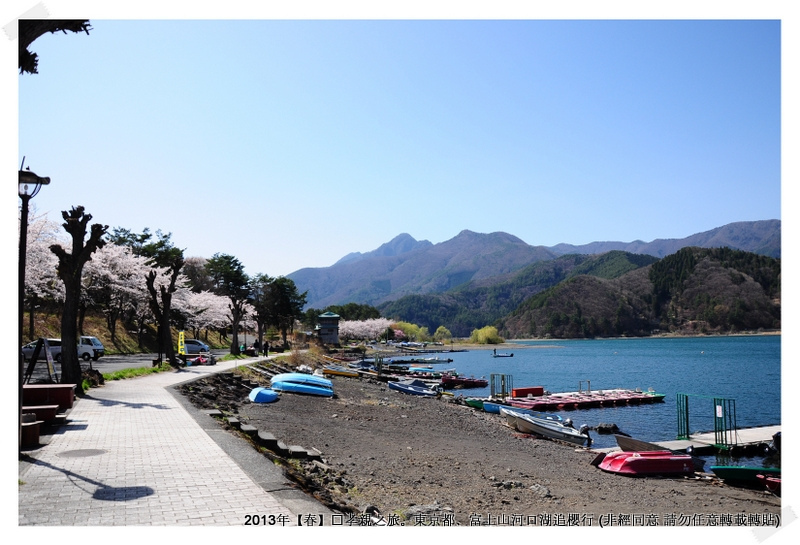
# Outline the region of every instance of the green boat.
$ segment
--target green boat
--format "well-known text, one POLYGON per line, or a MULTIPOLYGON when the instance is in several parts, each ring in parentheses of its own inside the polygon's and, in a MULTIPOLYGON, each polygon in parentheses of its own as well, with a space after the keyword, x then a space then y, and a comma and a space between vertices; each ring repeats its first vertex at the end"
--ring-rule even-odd
POLYGON ((774 477, 781 478, 781 468, 775 468, 748 466, 710 466, 710 468, 716 476, 726 481, 745 483, 755 483, 760 482, 756 475, 763 475, 767 477, 774 477))
POLYGON ((470 398, 466 398, 464 401, 468 406, 479 409, 483 410, 483 406, 484 402, 482 399, 470 398))

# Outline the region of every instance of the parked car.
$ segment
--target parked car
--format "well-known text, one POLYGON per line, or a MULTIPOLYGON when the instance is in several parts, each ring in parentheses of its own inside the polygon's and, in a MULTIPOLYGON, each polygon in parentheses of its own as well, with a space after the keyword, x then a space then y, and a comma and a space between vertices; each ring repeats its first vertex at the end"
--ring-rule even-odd
POLYGON ((194 339, 185 339, 184 343, 185 347, 186 354, 198 354, 202 352, 210 352, 209 346, 201 341, 194 339))
POLYGON ((78 345, 78 356, 87 361, 90 359, 97 360, 104 355, 104 346, 98 338, 91 336, 81 336, 78 345))
MULTIPOLYGON (((59 363, 61 360, 61 339, 47 339, 53 359, 59 363)), ((38 340, 29 343, 22 347, 22 351, 25 361, 30 361, 38 341, 38 340)), ((42 362, 46 357, 44 353, 40 353, 39 358, 42 362)))

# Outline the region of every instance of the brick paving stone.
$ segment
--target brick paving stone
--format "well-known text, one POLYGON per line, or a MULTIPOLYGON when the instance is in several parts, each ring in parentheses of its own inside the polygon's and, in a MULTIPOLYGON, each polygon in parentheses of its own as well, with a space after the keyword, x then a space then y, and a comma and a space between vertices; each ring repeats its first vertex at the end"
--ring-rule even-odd
POLYGON ((77 401, 68 416, 69 423, 51 437, 48 444, 29 453, 35 462, 21 465, 18 493, 19 525, 68 526, 107 526, 128 525, 147 526, 196 525, 219 526, 243 525, 245 514, 284 515, 292 526, 297 518, 278 499, 255 483, 196 422, 166 388, 189 379, 232 368, 241 363, 218 363, 215 369, 196 367, 187 368, 175 373, 159 373, 139 378, 108 382, 77 401), (93 455, 85 455, 89 449, 104 451, 93 455))

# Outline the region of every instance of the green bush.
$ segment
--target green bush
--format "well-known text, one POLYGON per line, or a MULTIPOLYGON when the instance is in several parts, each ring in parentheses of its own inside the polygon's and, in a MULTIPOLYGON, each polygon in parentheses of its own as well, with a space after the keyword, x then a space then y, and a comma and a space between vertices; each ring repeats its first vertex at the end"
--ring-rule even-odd
POLYGON ((504 342, 504 339, 499 336, 497 328, 493 326, 486 326, 480 329, 474 329, 470 337, 470 342, 478 344, 499 344, 504 342))

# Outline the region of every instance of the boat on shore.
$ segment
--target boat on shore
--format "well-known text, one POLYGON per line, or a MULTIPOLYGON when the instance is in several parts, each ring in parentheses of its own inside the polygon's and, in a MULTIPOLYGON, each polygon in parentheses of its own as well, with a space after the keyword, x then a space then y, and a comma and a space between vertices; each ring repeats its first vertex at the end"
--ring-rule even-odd
POLYGON ((524 414, 534 417, 555 422, 563 423, 560 416, 543 413, 535 413, 511 407, 503 406, 500 409, 500 415, 505 417, 507 426, 522 433, 528 433, 525 423, 520 424, 520 416, 524 414))
POLYGON ((274 390, 293 393, 330 397, 334 395, 332 382, 328 379, 314 375, 302 373, 283 373, 271 377, 271 388, 274 390))
POLYGON ((765 475, 765 474, 760 473, 756 475, 756 479, 763 484, 766 489, 771 492, 778 496, 781 496, 781 480, 780 476, 765 475))
POLYGON ((608 453, 597 466, 601 470, 608 472, 632 476, 661 475, 686 475, 694 472, 694 464, 690 455, 680 455, 668 450, 658 450, 656 451, 626 452, 626 451, 608 453))
POLYGON ((279 394, 276 392, 274 390, 262 387, 258 387, 251 390, 248 396, 250 400, 255 403, 270 403, 275 401, 279 398, 279 394))
MULTIPOLYGON (((687 454, 665 448, 659 445, 619 434, 614 434, 617 443, 622 451, 631 452, 637 452, 660 451, 669 450, 674 454, 678 455, 687 454)), ((695 471, 703 471, 705 464, 705 460, 695 456, 691 456, 695 471)))
POLYGON ((435 397, 439 393, 432 389, 425 383, 419 380, 412 380, 410 381, 389 381, 387 384, 390 389, 400 392, 404 394, 428 397, 435 397))
POLYGON ((552 439, 556 439, 583 446, 591 443, 591 439, 586 428, 582 427, 580 431, 567 424, 567 421, 559 421, 535 418, 533 416, 521 413, 516 413, 516 426, 519 431, 523 433, 533 434, 552 439))
POLYGON ((732 484, 753 485, 759 484, 762 480, 767 478, 780 479, 781 475, 781 469, 764 467, 747 466, 714 465, 709 467, 715 475, 723 480, 732 484), (759 475, 764 476, 759 479, 759 475))
POLYGON ((505 414, 509 412, 519 413, 522 414, 526 414, 535 418, 560 422, 564 421, 560 415, 540 412, 515 407, 511 406, 500 406, 500 414, 505 414))
POLYGON ((475 388, 483 388, 488 386, 488 381, 484 378, 465 377, 454 374, 443 374, 440 379, 442 388, 447 389, 460 388, 464 389, 475 388))
POLYGON ((482 407, 485 412, 495 414, 500 414, 500 409, 506 405, 501 404, 484 400, 482 407))
POLYGON ((338 365, 325 365, 322 371, 323 375, 343 376, 346 377, 355 378, 359 376, 359 374, 357 371, 338 365))

